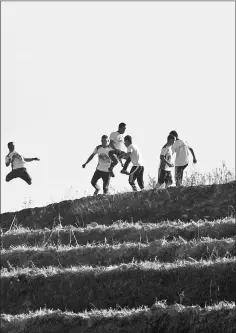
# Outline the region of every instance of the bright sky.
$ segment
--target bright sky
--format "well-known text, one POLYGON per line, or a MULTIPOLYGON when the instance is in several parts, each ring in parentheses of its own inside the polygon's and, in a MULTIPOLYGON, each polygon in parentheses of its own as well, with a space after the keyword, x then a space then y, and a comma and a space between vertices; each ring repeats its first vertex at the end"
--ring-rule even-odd
MULTIPOLYGON (((148 175, 156 177, 160 151, 169 132, 174 129, 192 146, 198 162, 194 169, 205 173, 221 166, 223 160, 231 170, 235 163, 235 2, 54 2, 3 2, 1 4, 1 98, 1 212, 23 209, 25 200, 31 199, 31 206, 40 206, 66 199, 92 194, 93 190, 90 181, 97 164, 97 156, 83 170, 82 165, 100 142, 101 136, 116 131, 120 122, 128 124, 126 134, 132 135, 133 141, 140 147, 145 163, 145 181, 147 185, 148 175), (16 149, 26 157, 39 157, 42 161, 28 163, 27 167, 33 179, 33 183, 30 187, 19 178, 6 183, 4 178, 11 168, 5 168, 5 157, 8 152, 7 145, 8 141, 15 141, 16 149)), ((119 165, 115 170, 117 175, 111 182, 111 186, 118 191, 130 189, 127 176, 121 174, 119 165)), ((192 162, 187 170, 192 169, 192 162)))

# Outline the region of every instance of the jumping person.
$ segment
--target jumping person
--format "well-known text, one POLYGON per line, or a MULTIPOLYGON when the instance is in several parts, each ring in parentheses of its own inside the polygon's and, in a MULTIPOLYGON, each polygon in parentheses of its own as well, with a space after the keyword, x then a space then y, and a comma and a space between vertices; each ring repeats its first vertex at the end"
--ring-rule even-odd
POLYGON ((167 142, 163 147, 161 151, 160 158, 160 164, 158 172, 158 182, 157 187, 159 187, 163 184, 165 183, 166 187, 167 187, 173 184, 171 169, 174 165, 172 161, 173 153, 171 147, 174 143, 176 138, 172 135, 168 135, 167 140, 167 142))
POLYGON ((189 162, 189 151, 190 151, 193 157, 193 164, 197 163, 197 162, 193 149, 188 145, 186 141, 179 139, 178 134, 177 132, 173 130, 168 134, 175 136, 176 140, 173 145, 172 148, 173 153, 177 152, 176 153, 175 166, 175 178, 176 186, 182 186, 183 174, 184 169, 188 166, 189 162))
POLYGON ((109 153, 109 152, 113 150, 109 145, 109 139, 107 135, 103 135, 101 139, 102 144, 97 146, 94 150, 94 151, 89 157, 87 161, 81 167, 85 168, 87 164, 91 161, 96 154, 98 154, 98 164, 94 174, 92 178, 91 183, 92 185, 95 189, 94 195, 97 195, 100 190, 100 188, 97 184, 98 180, 102 178, 103 182, 103 193, 107 195, 110 181, 110 177, 111 175, 109 171, 109 168, 111 164, 111 158, 115 159, 115 157, 111 156, 110 158, 109 153))
POLYGON ((144 188, 144 183, 143 179, 144 169, 143 159, 140 150, 138 146, 132 143, 132 138, 130 135, 126 135, 124 139, 124 143, 127 148, 127 153, 123 154, 122 158, 126 159, 130 158, 131 161, 133 165, 130 171, 129 176, 129 183, 134 191, 137 191, 137 188, 135 184, 135 180, 137 179, 138 184, 141 190, 144 188))
POLYGON ((27 158, 23 157, 20 153, 15 150, 15 146, 13 142, 9 142, 8 145, 9 152, 5 159, 5 163, 7 168, 11 163, 12 171, 6 175, 6 182, 8 182, 15 178, 20 178, 26 182, 30 185, 32 184, 32 180, 26 168, 26 162, 36 161, 40 161, 39 160, 38 158, 27 158))
POLYGON ((109 170, 112 176, 114 177, 113 168, 118 164, 118 160, 120 162, 123 168, 120 172, 123 174, 130 174, 127 172, 127 168, 131 161, 129 157, 123 165, 123 163, 121 159, 123 158, 122 156, 126 153, 122 150, 124 146, 124 133, 126 129, 126 124, 124 123, 120 123, 118 127, 118 131, 110 133, 110 145, 113 150, 109 154, 112 159, 112 162, 109 170), (114 156, 114 158, 111 157, 114 156))

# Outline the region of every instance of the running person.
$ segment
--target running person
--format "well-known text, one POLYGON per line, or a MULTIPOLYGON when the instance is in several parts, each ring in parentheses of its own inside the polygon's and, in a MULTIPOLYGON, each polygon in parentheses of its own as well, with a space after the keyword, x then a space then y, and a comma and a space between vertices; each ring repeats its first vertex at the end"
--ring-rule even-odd
POLYGON ((20 178, 26 182, 30 185, 32 184, 32 180, 26 168, 26 162, 36 161, 40 161, 39 160, 38 158, 27 158, 23 157, 20 153, 15 150, 15 146, 13 142, 9 142, 8 145, 9 152, 5 159, 5 163, 7 168, 11 163, 12 171, 6 175, 6 182, 8 182, 15 178, 20 178))
POLYGON ((168 135, 167 140, 167 142, 163 147, 161 151, 160 158, 160 164, 158 174, 158 182, 157 187, 159 187, 164 183, 165 183, 167 187, 173 184, 171 169, 174 165, 172 161, 173 153, 171 148, 173 145, 175 141, 175 137, 172 135, 168 135))
POLYGON ((81 167, 85 168, 87 164, 91 161, 96 154, 98 154, 98 164, 94 174, 92 178, 91 183, 92 185, 95 189, 94 195, 97 195, 100 190, 100 188, 97 184, 98 180, 102 178, 103 182, 103 193, 106 194, 108 193, 109 183, 110 185, 110 179, 111 175, 109 171, 109 168, 111 164, 111 157, 109 156, 109 152, 113 150, 109 145, 109 139, 107 135, 103 135, 101 139, 102 145, 99 145, 95 148, 93 153, 89 156, 88 160, 81 167))
POLYGON ((169 133, 170 134, 174 136, 175 136, 176 140, 173 145, 172 148, 173 153, 176 153, 175 166, 175 178, 176 186, 182 186, 183 174, 184 169, 188 166, 189 162, 189 151, 190 151, 193 157, 193 164, 197 163, 197 162, 193 149, 189 146, 187 142, 178 138, 178 133, 174 130, 169 133))
POLYGON ((134 191, 137 191, 137 188, 135 184, 136 178, 141 191, 144 187, 144 183, 143 179, 144 169, 143 159, 140 150, 138 146, 134 144, 132 144, 132 138, 130 135, 126 135, 124 139, 124 143, 127 148, 127 153, 123 154, 123 158, 128 159, 129 157, 133 165, 130 171, 129 176, 129 183, 134 191))
POLYGON ((113 150, 110 154, 110 157, 114 156, 113 160, 109 169, 112 176, 114 177, 113 168, 118 164, 118 160, 120 162, 123 168, 120 172, 124 174, 130 174, 127 172, 127 168, 131 161, 129 157, 124 164, 124 166, 121 159, 122 157, 125 153, 122 149, 124 149, 124 133, 126 129, 126 124, 124 123, 120 123, 118 127, 118 131, 110 133, 110 145, 113 150))

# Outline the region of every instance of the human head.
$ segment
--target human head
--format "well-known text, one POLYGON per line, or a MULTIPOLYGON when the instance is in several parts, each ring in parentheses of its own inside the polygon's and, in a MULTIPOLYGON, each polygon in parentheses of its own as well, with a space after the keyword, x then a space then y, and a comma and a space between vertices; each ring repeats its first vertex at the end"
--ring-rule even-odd
POLYGON ((103 135, 101 138, 102 145, 105 147, 106 146, 109 144, 109 139, 107 135, 103 135))
POLYGON ((16 148, 15 147, 14 142, 9 142, 8 145, 9 150, 12 151, 16 148))
POLYGON ((169 134, 174 136, 176 139, 177 141, 178 137, 178 133, 174 130, 172 130, 169 134))
POLYGON ((126 128, 126 124, 122 122, 123 123, 120 123, 118 128, 118 132, 122 134, 125 132, 126 128))
POLYGON ((127 148, 131 143, 132 145, 132 137, 130 135, 126 135, 124 138, 124 143, 127 148))
POLYGON ((174 142, 176 139, 174 135, 169 134, 167 138, 167 142, 169 146, 171 146, 175 143, 174 142))

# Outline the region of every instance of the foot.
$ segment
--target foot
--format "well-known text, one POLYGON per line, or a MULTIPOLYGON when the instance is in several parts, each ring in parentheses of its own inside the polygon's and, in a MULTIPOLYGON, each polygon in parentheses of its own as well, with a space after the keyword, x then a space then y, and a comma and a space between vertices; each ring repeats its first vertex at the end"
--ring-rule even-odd
POLYGON ((97 188, 94 193, 94 195, 98 195, 99 191, 97 188))
POLYGON ((126 170, 122 169, 120 172, 120 173, 128 175, 131 174, 126 170))

